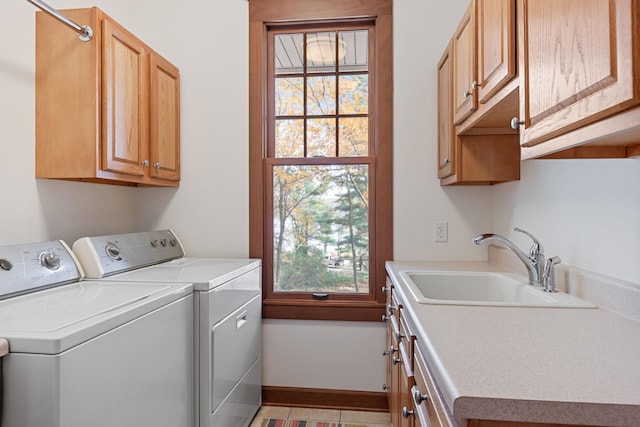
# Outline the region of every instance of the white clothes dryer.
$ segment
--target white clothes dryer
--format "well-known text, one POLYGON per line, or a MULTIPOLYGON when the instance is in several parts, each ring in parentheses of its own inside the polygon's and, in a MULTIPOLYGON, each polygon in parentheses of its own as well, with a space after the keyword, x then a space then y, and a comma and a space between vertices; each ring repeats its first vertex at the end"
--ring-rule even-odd
POLYGON ((188 258, 177 236, 170 230, 153 231, 105 236, 84 237, 73 244, 73 250, 85 271, 87 278, 113 281, 160 282, 186 281, 194 285, 194 326, 195 330, 194 349, 195 361, 196 427, 247 427, 260 407, 262 395, 261 318, 261 261, 256 259, 234 259, 188 258))
POLYGON ((2 358, 2 416, 0 423, 3 427, 158 427, 191 427, 193 423, 193 300, 191 284, 94 281, 80 281, 81 272, 71 251, 63 241, 46 242, 0 247, 0 336, 9 340, 9 354, 2 358))

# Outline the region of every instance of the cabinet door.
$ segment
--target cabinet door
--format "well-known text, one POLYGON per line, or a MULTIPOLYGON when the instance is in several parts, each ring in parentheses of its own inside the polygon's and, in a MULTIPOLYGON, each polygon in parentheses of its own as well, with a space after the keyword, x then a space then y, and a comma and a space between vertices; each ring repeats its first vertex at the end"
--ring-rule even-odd
POLYGON ((476 0, 477 36, 478 85, 477 92, 478 103, 483 104, 515 76, 516 67, 515 32, 515 0, 476 0))
POLYGON ((453 174, 455 170, 455 130, 453 124, 453 93, 452 86, 453 72, 451 52, 451 43, 438 63, 438 178, 442 179, 453 174))
POLYGON ((166 60, 156 54, 151 54, 150 61, 150 158, 151 163, 150 176, 154 178, 177 181, 180 179, 180 81, 179 70, 166 60))
POLYGON ((525 122, 521 130, 521 145, 531 146, 598 120, 640 103, 640 79, 634 79, 634 67, 638 68, 640 53, 638 46, 637 19, 640 14, 638 1, 624 0, 520 0, 518 11, 519 17, 521 84, 520 119, 525 122))
POLYGON ((477 100, 475 86, 477 81, 476 74, 476 34, 475 25, 474 2, 471 2, 460 23, 453 37, 453 81, 454 119, 455 125, 459 124, 477 109, 477 100))
POLYGON ((148 56, 144 44, 120 25, 106 18, 103 21, 102 83, 103 98, 102 125, 102 169, 130 175, 141 176, 145 175, 144 162, 148 157, 148 56))

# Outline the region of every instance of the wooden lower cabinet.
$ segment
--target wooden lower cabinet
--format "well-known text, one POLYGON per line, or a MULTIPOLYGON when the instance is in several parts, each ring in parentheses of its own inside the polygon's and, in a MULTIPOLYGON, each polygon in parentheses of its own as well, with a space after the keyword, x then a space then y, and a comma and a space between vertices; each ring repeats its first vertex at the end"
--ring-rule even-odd
MULTIPOLYGON (((385 318, 387 325, 386 345, 384 354, 387 359, 385 388, 388 398, 392 427, 563 427, 569 427, 561 424, 471 419, 455 419, 439 391, 435 378, 428 365, 413 320, 408 317, 403 301, 395 292, 395 286, 388 280, 386 285, 387 299, 387 310, 385 318)), ((583 425, 575 425, 572 427, 587 427, 583 425)))

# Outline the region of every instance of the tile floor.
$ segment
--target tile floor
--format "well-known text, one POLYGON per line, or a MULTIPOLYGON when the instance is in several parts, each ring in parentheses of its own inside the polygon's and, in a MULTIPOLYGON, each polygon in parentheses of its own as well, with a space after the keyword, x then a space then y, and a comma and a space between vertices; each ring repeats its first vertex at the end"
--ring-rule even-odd
POLYGON ((370 412, 345 410, 296 408, 268 406, 264 406, 259 410, 250 427, 260 427, 263 419, 274 418, 293 419, 315 421, 350 423, 357 423, 365 425, 367 427, 391 427, 390 414, 381 412, 370 412))

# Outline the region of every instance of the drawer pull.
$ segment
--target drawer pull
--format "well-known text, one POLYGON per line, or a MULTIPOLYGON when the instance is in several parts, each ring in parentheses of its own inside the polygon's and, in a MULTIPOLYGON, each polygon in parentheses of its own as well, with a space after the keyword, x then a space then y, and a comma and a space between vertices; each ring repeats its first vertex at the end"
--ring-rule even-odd
POLYGON ((409 417, 414 415, 414 411, 413 410, 409 410, 407 407, 403 407, 402 411, 402 415, 404 419, 408 419, 409 417))
POLYGON ((391 347, 387 350, 384 350, 383 352, 383 356, 388 356, 386 355, 392 354, 396 352, 397 352, 397 348, 393 346, 389 346, 391 347))
POLYGON ((416 405, 420 405, 423 401, 428 401, 430 397, 428 394, 422 394, 419 389, 415 386, 413 388, 412 386, 414 400, 416 404, 416 405))
POLYGON ((238 330, 247 323, 247 312, 245 309, 245 311, 240 314, 240 315, 236 317, 236 330, 238 330))

